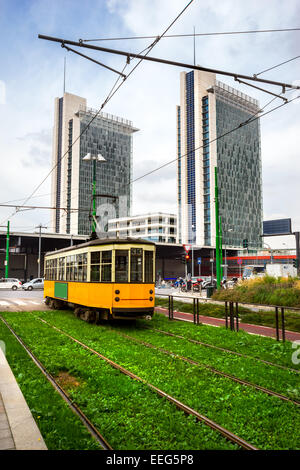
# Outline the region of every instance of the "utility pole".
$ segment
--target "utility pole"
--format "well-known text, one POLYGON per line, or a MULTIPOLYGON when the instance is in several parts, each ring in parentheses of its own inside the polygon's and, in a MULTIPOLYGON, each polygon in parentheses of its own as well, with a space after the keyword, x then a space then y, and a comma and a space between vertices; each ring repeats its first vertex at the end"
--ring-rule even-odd
POLYGON ((49 228, 45 226, 42 226, 42 224, 38 224, 40 225, 34 228, 39 228, 39 246, 38 269, 38 277, 40 277, 41 269, 41 231, 43 228, 45 229, 49 228))
POLYGON ((10 223, 8 220, 7 224, 7 228, 6 245, 6 251, 5 268, 5 276, 6 280, 8 278, 9 268, 9 247, 10 229, 10 223))
POLYGON ((215 209, 216 231, 216 271, 217 285, 217 289, 220 289, 221 285, 220 266, 220 227, 219 213, 218 192, 218 184, 217 171, 217 167, 215 167, 215 209))

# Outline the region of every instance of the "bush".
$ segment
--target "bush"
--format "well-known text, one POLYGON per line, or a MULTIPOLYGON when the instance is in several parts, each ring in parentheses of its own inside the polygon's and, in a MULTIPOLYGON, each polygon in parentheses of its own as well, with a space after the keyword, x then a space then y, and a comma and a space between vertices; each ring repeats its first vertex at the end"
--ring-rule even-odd
POLYGON ((300 281, 296 278, 277 278, 270 276, 261 277, 243 281, 230 290, 221 290, 215 292, 212 298, 215 300, 221 300, 234 301, 248 303, 274 305, 294 307, 300 307, 300 281))

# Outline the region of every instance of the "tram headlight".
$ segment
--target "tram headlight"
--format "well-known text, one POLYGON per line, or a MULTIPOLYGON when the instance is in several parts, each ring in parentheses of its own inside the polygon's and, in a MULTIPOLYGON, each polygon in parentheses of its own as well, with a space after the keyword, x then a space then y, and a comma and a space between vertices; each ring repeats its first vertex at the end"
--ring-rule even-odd
POLYGON ((148 292, 151 294, 153 294, 153 290, 152 289, 148 292))
POLYGON ((153 301, 153 297, 150 297, 149 300, 150 301, 152 302, 153 301))
POLYGON ((120 300, 120 298, 119 297, 115 297, 114 301, 115 300, 117 302, 121 301, 120 300))
POLYGON ((115 294, 118 294, 116 295, 120 294, 120 290, 115 290, 115 294))

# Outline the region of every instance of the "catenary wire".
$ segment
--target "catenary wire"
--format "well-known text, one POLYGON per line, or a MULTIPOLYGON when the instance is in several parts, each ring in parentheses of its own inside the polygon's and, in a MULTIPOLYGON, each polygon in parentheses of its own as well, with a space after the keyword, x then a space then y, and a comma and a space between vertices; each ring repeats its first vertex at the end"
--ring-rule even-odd
POLYGON ((288 60, 276 65, 271 67, 256 74, 255 73, 255 77, 256 77, 266 72, 274 69, 278 67, 288 63, 297 59, 300 58, 300 55, 296 56, 288 60))
MULTIPOLYGON (((197 36, 209 36, 232 35, 246 34, 261 33, 285 32, 300 31, 300 28, 286 28, 282 29, 277 29, 255 30, 239 31, 219 32, 201 33, 179 34, 169 35, 165 35, 164 38, 192 37, 197 36)), ((111 41, 124 40, 151 39, 157 36, 132 36, 130 37, 121 37, 105 38, 85 39, 81 39, 82 42, 111 41)))

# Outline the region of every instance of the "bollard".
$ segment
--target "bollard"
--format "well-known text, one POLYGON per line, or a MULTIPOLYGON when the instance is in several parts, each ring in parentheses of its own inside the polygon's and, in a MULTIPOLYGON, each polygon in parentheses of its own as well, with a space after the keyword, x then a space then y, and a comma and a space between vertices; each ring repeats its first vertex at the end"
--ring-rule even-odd
POLYGON ((275 313, 276 329, 276 340, 278 341, 280 340, 279 331, 279 320, 278 311, 278 307, 275 307, 275 313))

